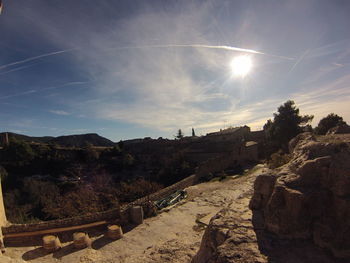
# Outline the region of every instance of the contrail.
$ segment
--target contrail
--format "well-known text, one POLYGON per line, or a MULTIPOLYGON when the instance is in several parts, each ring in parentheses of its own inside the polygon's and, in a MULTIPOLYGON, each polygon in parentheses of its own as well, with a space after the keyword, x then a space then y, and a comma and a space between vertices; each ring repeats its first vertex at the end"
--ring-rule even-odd
MULTIPOLYGON (((247 53, 263 55, 289 60, 295 60, 295 58, 270 54, 250 49, 221 45, 214 45, 194 44, 169 44, 165 45, 152 45, 134 46, 116 47, 111 49, 133 49, 156 48, 168 48, 172 47, 185 48, 199 48, 216 49, 232 51, 243 52, 247 53)), ((56 55, 73 51, 80 48, 72 48, 74 49, 69 49, 52 52, 24 59, 24 60, 17 61, 0 66, 0 70, 16 65, 22 64, 42 58, 56 55)), ((15 70, 21 70, 19 68, 15 70)), ((3 73, 12 72, 10 71, 6 72, 3 73)))
POLYGON ((284 56, 274 55, 254 50, 230 46, 220 45, 214 45, 194 44, 168 44, 164 45, 151 45, 135 46, 117 47, 113 49, 133 49, 154 48, 169 48, 173 47, 186 48, 199 48, 216 49, 232 51, 242 52, 261 55, 265 55, 279 58, 289 60, 295 60, 295 58, 288 57, 284 56))
POLYGON ((84 82, 70 82, 63 84, 62 84, 58 86, 54 86, 45 88, 38 89, 34 89, 27 91, 16 93, 8 95, 7 95, 0 97, 0 100, 14 97, 22 96, 34 93, 36 93, 49 90, 57 89, 63 87, 75 85, 80 85, 90 82, 88 81, 84 82))
POLYGON ((37 56, 32 57, 22 60, 14 62, 4 65, 0 66, 0 70, 1 70, 8 67, 16 65, 25 63, 31 61, 36 60, 41 58, 46 57, 52 56, 64 53, 74 51, 72 50, 77 50, 77 48, 73 48, 75 49, 70 49, 58 51, 53 52, 44 54, 37 56))
POLYGON ((5 74, 21 70, 23 69, 32 67, 37 65, 37 64, 41 64, 39 63, 34 63, 36 64, 27 65, 28 66, 23 66, 16 68, 6 71, 0 73, 0 75, 5 75, 5 74))
POLYGON ((22 92, 14 94, 12 94, 0 97, 0 99, 5 99, 14 97, 26 95, 34 93, 36 93, 39 91, 37 90, 30 90, 28 91, 22 92))
POLYGON ((310 51, 308 48, 300 57, 291 68, 289 72, 287 73, 291 73, 294 69, 305 57, 310 51))

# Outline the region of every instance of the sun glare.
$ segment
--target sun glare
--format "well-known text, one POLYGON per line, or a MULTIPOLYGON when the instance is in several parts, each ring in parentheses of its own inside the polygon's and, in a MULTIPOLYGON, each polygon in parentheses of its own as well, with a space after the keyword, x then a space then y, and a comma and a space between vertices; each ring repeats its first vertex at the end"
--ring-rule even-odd
POLYGON ((238 56, 234 58, 233 59, 231 63, 231 67, 233 75, 239 77, 244 77, 251 71, 252 65, 252 61, 250 57, 246 55, 241 55, 243 56, 238 56))

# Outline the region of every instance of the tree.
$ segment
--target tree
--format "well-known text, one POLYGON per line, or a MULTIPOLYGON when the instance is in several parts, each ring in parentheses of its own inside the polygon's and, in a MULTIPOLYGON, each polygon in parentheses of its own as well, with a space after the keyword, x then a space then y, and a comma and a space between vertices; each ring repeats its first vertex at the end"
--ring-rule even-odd
POLYGON ((346 125, 346 122, 343 121, 343 118, 334 113, 330 113, 325 117, 320 120, 317 127, 315 129, 315 133, 321 135, 325 135, 329 129, 330 129, 337 126, 346 125))
POLYGON ((268 120, 264 127, 267 139, 269 142, 271 147, 275 150, 282 149, 287 152, 288 146, 288 142, 294 137, 298 134, 303 131, 304 126, 308 124, 314 117, 311 115, 306 115, 302 116, 299 114, 299 110, 295 105, 294 101, 290 100, 286 102, 278 108, 278 112, 274 114, 274 121, 268 120))
POLYGON ((195 134, 194 128, 192 128, 192 137, 193 137, 197 136, 195 134))
POLYGON ((181 129, 179 129, 176 136, 175 137, 175 138, 180 140, 181 139, 185 136, 184 135, 181 129))

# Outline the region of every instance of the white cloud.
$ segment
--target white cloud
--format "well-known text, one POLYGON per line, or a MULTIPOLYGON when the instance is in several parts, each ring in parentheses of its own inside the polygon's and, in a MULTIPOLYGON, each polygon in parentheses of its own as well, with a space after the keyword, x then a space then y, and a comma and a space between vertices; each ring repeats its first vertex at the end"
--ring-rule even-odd
POLYGON ((67 116, 72 114, 68 112, 63 110, 49 110, 49 112, 57 115, 60 115, 67 116))

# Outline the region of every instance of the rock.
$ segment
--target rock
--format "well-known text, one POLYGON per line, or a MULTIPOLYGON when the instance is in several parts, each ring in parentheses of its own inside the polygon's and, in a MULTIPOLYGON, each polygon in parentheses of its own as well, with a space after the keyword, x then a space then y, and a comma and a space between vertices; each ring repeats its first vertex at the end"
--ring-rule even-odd
POLYGON ((200 249, 196 255, 192 260, 192 263, 230 263, 249 262, 260 263, 267 262, 266 257, 260 253, 256 239, 256 235, 252 225, 249 219, 246 219, 232 209, 223 209, 211 219, 210 223, 203 236, 200 249))
POLYGON ((346 134, 350 133, 350 126, 346 124, 342 125, 340 125, 332 128, 328 130, 327 135, 334 134, 346 134))
POLYGON ((312 239, 315 244, 332 252, 335 257, 350 259, 350 140, 350 136, 342 137, 341 141, 329 135, 316 138, 309 133, 299 135, 290 142, 289 149, 293 152, 291 161, 279 169, 271 170, 257 177, 254 186, 254 193, 250 203, 250 209, 262 212, 266 229, 281 238, 294 239, 312 239))
POLYGON ((260 209, 260 208, 265 206, 271 195, 277 178, 270 173, 265 173, 267 174, 260 175, 256 180, 254 186, 254 192, 255 192, 254 196, 251 200, 250 204, 249 205, 250 209, 260 209))

